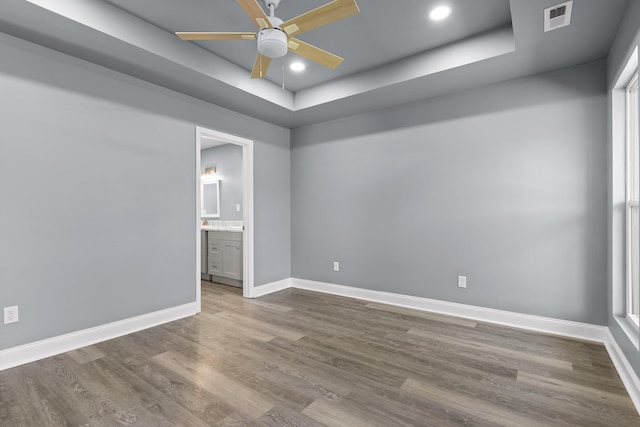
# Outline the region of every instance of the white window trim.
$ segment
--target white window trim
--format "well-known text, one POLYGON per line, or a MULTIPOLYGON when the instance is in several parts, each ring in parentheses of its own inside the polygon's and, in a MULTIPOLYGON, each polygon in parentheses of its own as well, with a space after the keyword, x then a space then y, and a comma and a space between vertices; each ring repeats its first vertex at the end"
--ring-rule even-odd
POLYGON ((626 228, 625 232, 626 248, 626 264, 625 305, 626 316, 636 330, 640 329, 640 320, 637 313, 633 313, 633 300, 638 297, 632 290, 637 287, 634 281, 640 281, 640 245, 638 241, 640 234, 639 212, 640 206, 640 192, 638 187, 640 182, 640 166, 638 160, 640 148, 638 130, 638 121, 640 117, 638 109, 640 104, 637 98, 632 104, 630 87, 636 85, 636 98, 638 94, 637 88, 638 82, 638 68, 636 64, 632 75, 625 85, 625 93, 626 169, 625 173, 626 179, 626 211, 626 228))
POLYGON ((610 152, 612 164, 610 175, 611 184, 609 198, 610 230, 611 234, 610 247, 610 259, 611 301, 611 307, 613 318, 635 348, 640 351, 640 331, 627 316, 627 293, 626 216, 627 205, 626 184, 626 131, 626 86, 638 69, 639 58, 637 45, 630 51, 625 65, 618 75, 611 90, 611 143, 610 152))

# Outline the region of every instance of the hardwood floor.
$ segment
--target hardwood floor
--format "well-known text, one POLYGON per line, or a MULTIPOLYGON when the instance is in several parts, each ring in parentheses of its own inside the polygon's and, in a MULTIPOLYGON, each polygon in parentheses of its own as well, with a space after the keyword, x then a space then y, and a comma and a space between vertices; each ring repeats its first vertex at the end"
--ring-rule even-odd
POLYGON ((640 418, 602 345, 329 295, 291 289, 254 300, 242 299, 240 289, 203 282, 202 290, 203 312, 199 315, 5 371, 0 372, 0 426, 247 426, 520 426, 640 426, 640 418))

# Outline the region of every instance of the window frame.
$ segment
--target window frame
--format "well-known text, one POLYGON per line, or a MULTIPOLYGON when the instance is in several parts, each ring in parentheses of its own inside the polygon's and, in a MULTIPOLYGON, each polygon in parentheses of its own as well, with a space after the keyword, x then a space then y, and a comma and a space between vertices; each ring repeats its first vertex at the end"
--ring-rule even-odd
POLYGON ((638 97, 639 75, 637 67, 625 86, 625 173, 626 188, 625 193, 626 207, 625 211, 626 217, 626 227, 625 231, 626 249, 625 316, 636 330, 640 329, 639 303, 640 279, 640 102, 638 97))

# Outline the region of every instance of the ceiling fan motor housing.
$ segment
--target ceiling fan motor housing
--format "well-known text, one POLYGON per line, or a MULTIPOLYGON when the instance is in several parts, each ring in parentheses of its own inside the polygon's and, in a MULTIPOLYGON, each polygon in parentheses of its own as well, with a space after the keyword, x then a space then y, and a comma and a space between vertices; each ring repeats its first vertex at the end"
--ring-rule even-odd
POLYGON ((272 58, 279 58, 287 54, 288 48, 288 36, 280 27, 283 21, 276 17, 271 16, 269 20, 274 28, 263 28, 258 32, 257 39, 258 51, 263 55, 272 58))

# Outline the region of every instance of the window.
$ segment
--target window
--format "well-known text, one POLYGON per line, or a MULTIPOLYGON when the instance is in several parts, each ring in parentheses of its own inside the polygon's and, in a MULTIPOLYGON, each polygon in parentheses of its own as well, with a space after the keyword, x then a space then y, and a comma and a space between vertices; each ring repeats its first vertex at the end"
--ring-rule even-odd
POLYGON ((640 114, 638 98, 638 73, 636 70, 626 87, 626 244, 627 252, 626 297, 626 309, 627 317, 638 329, 640 326, 639 318, 640 306, 640 201, 640 114))

